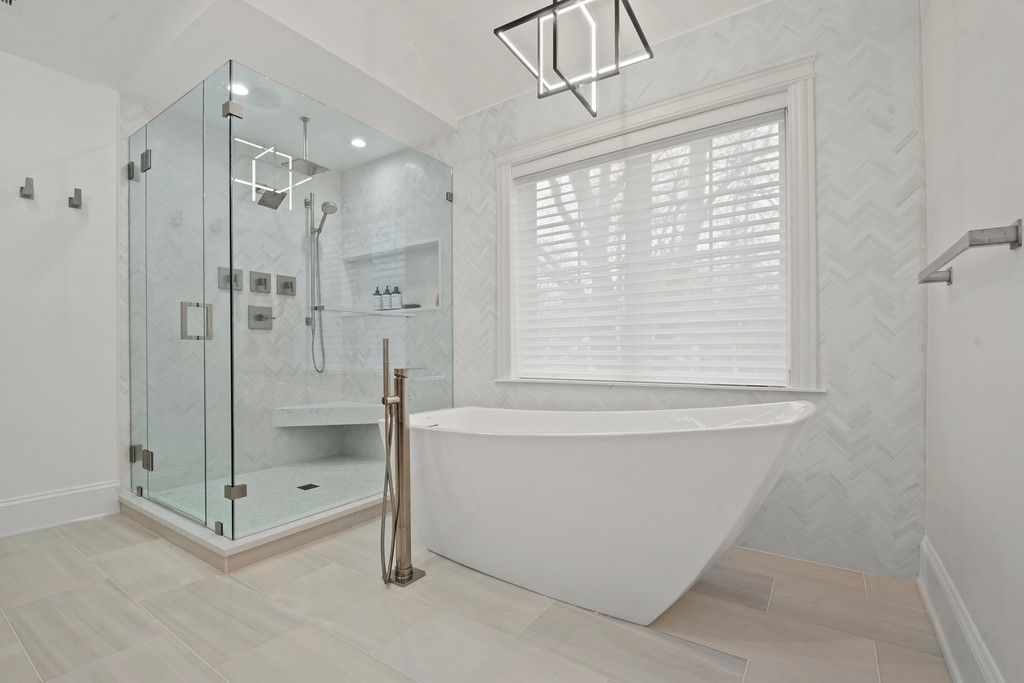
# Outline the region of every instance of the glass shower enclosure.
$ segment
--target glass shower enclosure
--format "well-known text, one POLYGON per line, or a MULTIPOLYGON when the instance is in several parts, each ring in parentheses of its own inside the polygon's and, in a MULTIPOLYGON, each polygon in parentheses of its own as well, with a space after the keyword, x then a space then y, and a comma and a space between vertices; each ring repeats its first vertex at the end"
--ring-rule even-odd
POLYGON ((430 410, 452 406, 451 224, 451 168, 236 62, 229 62, 129 138, 129 144, 131 477, 132 491, 234 540, 308 516, 381 494, 384 454, 377 423, 381 417, 381 339, 390 338, 392 367, 411 367, 411 410, 430 410))

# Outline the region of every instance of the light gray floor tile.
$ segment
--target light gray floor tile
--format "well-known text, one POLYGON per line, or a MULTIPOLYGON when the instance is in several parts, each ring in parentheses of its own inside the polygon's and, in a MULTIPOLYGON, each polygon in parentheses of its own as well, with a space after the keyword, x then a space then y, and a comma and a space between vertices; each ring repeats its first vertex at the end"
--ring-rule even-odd
POLYGON ((511 635, 518 635, 546 609, 555 602, 551 599, 486 575, 440 557, 434 557, 420 565, 428 574, 405 589, 417 597, 445 611, 454 612, 511 635))
POLYGON ((919 610, 925 610, 916 582, 907 580, 902 580, 872 575, 865 575, 867 596, 872 599, 919 610))
POLYGON ((7 614, 26 651, 44 679, 49 679, 87 665, 166 632, 160 624, 107 580, 80 587, 9 609, 7 614))
POLYGON ((0 557, 17 553, 64 541, 63 537, 53 528, 0 538, 0 557))
POLYGON ((301 618, 263 595, 225 575, 218 575, 174 589, 143 601, 143 605, 152 612, 162 623, 211 665, 217 666, 266 642, 303 623, 301 618))
POLYGON ((306 625, 295 628, 261 646, 221 666, 218 671, 228 680, 243 683, 277 683, 291 681, 306 683, 349 681, 364 683, 411 681, 407 677, 358 648, 316 626, 306 625))
POLYGON ((373 579, 341 566, 330 565, 272 589, 268 595, 323 627, 366 649, 370 649, 390 640, 436 611, 432 606, 418 599, 406 589, 385 585, 378 579, 373 579))
POLYGON ((7 683, 38 683, 39 679, 29 659, 4 615, 0 612, 0 681, 7 683))
MULTIPOLYGON (((378 520, 359 525, 341 532, 309 546, 305 549, 335 563, 361 573, 369 577, 378 579, 381 575, 380 550, 380 525, 378 520)), ((434 556, 414 536, 412 545, 413 561, 414 565, 421 565, 434 556)))
POLYGON ((716 565, 706 572, 691 590, 747 606, 755 609, 766 610, 771 596, 773 580, 771 576, 759 574, 728 566, 716 565))
POLYGON ((873 641, 867 639, 808 623, 756 610, 730 602, 691 592, 687 594, 653 623, 651 627, 713 648, 784 670, 837 683, 877 683, 878 675, 873 641))
POLYGON ((580 681, 597 683, 606 680, 606 676, 579 664, 525 644, 478 623, 453 614, 437 612, 371 652, 388 664, 423 683, 496 682, 580 681))
POLYGON ((157 539, 157 535, 121 515, 114 515, 63 526, 59 528, 60 532, 85 555, 91 557, 135 544, 157 539))
POLYGON ((941 655, 939 644, 925 613, 893 604, 882 603, 862 598, 840 598, 836 597, 805 600, 794 598, 784 593, 778 593, 773 596, 769 612, 810 623, 935 655, 941 655))
POLYGON ((103 580, 104 576, 77 550, 66 541, 58 543, 46 544, 0 558, 0 606, 5 608, 25 603, 79 586, 103 580))
POLYGON ((7 683, 38 683, 39 679, 29 658, 19 643, 0 646, 0 681, 7 683))
POLYGON ((163 539, 156 539, 104 553, 93 558, 94 564, 136 600, 142 600, 201 579, 218 574, 215 568, 163 539))
POLYGON ((556 602, 524 631, 519 640, 601 671, 612 678, 627 681, 655 681, 720 682, 738 683, 742 677, 746 661, 741 658, 656 631, 592 613, 556 602))
POLYGON ((136 683, 142 681, 146 683, 207 683, 222 682, 222 678, 196 655, 170 634, 151 639, 56 679, 60 683, 136 683))
POLYGON ((742 683, 816 683, 812 679, 775 668, 756 662, 749 662, 747 671, 742 683))
POLYGON ((951 679, 945 661, 941 658, 883 643, 878 643, 878 659, 881 683, 950 683, 951 679))
POLYGON ((248 566, 232 572, 232 575, 245 583, 262 592, 267 592, 283 584, 289 583, 330 564, 329 560, 304 550, 296 550, 248 566))

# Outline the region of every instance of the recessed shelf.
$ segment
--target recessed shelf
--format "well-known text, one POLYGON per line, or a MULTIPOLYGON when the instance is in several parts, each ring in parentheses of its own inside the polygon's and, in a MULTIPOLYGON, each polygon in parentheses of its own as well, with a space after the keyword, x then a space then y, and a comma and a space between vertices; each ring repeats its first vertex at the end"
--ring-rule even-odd
POLYGON ((344 316, 372 316, 395 317, 409 318, 414 317, 422 312, 439 310, 439 307, 426 307, 402 309, 377 310, 350 308, 341 308, 325 307, 322 312, 344 316))

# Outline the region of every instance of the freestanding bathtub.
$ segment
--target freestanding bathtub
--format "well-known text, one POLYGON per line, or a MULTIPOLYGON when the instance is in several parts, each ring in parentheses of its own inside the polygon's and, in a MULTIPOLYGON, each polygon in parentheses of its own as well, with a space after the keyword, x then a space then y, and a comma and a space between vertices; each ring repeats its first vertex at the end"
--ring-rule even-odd
POLYGON ((812 403, 791 402, 720 408, 631 412, 548 412, 468 407, 416 414, 411 417, 413 528, 430 550, 473 569, 562 601, 646 626, 674 603, 734 540, 758 508, 779 475, 785 457, 803 424, 816 411, 812 403))

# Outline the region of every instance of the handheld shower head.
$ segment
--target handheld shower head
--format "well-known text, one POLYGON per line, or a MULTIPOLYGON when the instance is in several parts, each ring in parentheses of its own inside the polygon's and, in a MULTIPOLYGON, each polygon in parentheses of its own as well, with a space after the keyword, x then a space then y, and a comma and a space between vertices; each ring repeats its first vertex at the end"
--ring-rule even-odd
POLYGON ((336 213, 338 209, 336 204, 327 200, 321 205, 322 215, 319 226, 316 231, 316 234, 319 235, 323 228, 328 215, 336 213))

